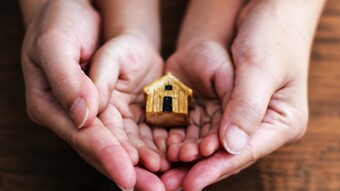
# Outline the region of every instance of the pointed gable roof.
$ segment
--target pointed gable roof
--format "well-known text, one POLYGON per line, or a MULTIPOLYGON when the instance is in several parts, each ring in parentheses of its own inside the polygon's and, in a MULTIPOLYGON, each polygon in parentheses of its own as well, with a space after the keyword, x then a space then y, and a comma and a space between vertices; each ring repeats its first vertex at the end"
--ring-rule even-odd
POLYGON ((172 84, 178 86, 184 92, 189 96, 193 95, 192 94, 192 90, 181 82, 169 72, 166 75, 148 85, 144 87, 144 92, 148 95, 155 91, 155 90, 159 88, 163 88, 164 85, 172 84))

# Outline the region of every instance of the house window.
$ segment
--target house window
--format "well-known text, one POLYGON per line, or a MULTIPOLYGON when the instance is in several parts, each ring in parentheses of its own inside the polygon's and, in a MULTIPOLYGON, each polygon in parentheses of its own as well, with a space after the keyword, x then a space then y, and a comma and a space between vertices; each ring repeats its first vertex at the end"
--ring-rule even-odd
POLYGON ((172 112, 172 97, 168 96, 164 96, 163 99, 163 112, 172 112))
POLYGON ((165 85, 165 90, 172 90, 173 89, 172 85, 165 85))

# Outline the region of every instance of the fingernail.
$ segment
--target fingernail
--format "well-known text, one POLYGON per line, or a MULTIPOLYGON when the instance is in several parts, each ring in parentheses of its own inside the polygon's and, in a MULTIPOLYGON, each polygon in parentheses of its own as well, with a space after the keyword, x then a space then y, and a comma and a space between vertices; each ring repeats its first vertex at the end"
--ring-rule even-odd
POLYGON ((133 188, 124 188, 118 185, 117 186, 123 191, 133 191, 135 189, 133 188))
POLYGON ((77 126, 78 128, 82 128, 84 125, 88 117, 89 113, 89 109, 84 99, 80 97, 73 102, 73 103, 70 109, 70 114, 74 122, 77 126))
POLYGON ((247 133, 246 133, 241 129, 235 125, 234 124, 230 124, 226 131, 226 132, 224 136, 224 146, 227 151, 232 154, 239 154, 244 150, 248 143, 249 139, 249 137, 247 133))

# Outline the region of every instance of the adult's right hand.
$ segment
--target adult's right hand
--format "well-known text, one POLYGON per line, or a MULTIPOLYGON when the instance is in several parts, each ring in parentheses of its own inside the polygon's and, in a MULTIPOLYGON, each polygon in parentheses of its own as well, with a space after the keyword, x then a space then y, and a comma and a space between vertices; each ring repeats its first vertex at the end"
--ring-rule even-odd
POLYGON ((298 140, 305 133, 308 114, 307 103, 307 77, 309 53, 318 17, 322 9, 323 1, 317 0, 307 2, 302 1, 250 1, 244 6, 238 19, 238 26, 236 36, 232 44, 231 53, 234 63, 235 71, 234 85, 228 102, 223 107, 223 113, 219 130, 220 143, 224 148, 207 157, 196 162, 193 166, 177 168, 167 172, 161 178, 167 188, 172 190, 181 186, 185 190, 200 190, 213 183, 237 173, 252 164, 260 158, 273 152, 284 144, 298 140), (299 10, 305 9, 303 13, 299 10))

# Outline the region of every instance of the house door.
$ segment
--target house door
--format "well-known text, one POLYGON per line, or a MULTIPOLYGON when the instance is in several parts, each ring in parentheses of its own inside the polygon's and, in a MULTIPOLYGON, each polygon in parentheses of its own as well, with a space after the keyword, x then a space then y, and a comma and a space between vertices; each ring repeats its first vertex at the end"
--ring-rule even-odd
POLYGON ((168 96, 164 96, 163 99, 163 112, 172 112, 172 97, 168 96))

